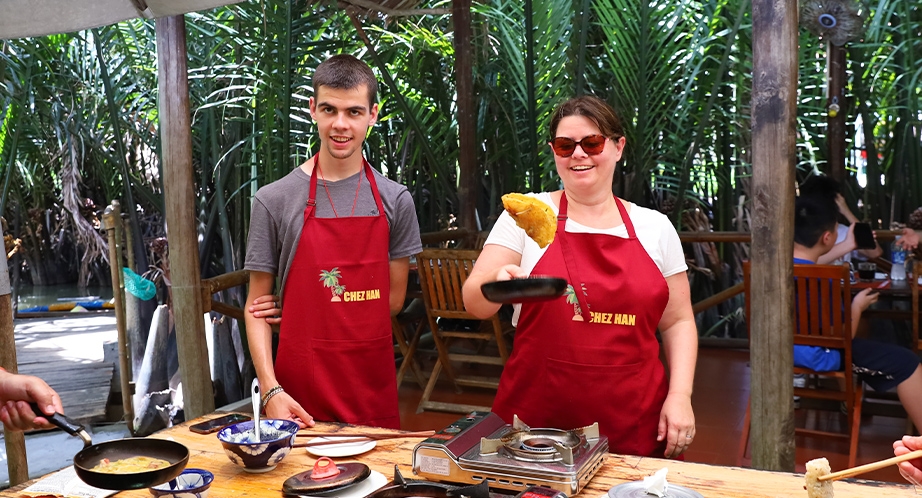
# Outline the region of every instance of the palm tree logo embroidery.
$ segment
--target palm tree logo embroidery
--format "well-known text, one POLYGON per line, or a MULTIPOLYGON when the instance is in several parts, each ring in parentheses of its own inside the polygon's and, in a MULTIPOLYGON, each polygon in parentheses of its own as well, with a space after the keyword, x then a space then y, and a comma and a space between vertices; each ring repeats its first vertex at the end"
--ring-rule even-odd
POLYGON ((324 287, 330 288, 332 295, 331 302, 337 302, 341 301, 340 296, 344 294, 346 287, 339 284, 339 280, 342 276, 337 266, 329 270, 322 270, 320 274, 320 281, 323 282, 324 287))
POLYGON ((574 306, 574 317, 571 319, 574 321, 585 321, 581 314, 581 310, 578 299, 576 295, 574 287, 572 285, 568 284, 565 292, 566 302, 574 306))

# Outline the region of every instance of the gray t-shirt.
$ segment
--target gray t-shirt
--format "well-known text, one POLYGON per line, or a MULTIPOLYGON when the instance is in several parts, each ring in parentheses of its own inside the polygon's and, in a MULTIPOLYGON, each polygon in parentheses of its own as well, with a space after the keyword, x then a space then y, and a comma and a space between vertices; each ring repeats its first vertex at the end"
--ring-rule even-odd
MULTIPOLYGON (((281 277, 280 292, 284 290, 287 275, 293 261, 303 226, 304 214, 310 187, 310 177, 298 166, 286 176, 259 189, 253 201, 245 262, 245 269, 270 273, 281 277)), ((422 249, 418 221, 412 196, 405 186, 388 179, 373 169, 374 176, 381 197, 389 227, 389 256, 391 260, 402 258, 419 253, 422 249)), ((315 216, 323 218, 354 216, 379 216, 378 210, 367 178, 363 172, 338 181, 327 181, 325 190, 323 180, 318 179, 315 216)), ((358 237, 355 243, 363 243, 358 237)))

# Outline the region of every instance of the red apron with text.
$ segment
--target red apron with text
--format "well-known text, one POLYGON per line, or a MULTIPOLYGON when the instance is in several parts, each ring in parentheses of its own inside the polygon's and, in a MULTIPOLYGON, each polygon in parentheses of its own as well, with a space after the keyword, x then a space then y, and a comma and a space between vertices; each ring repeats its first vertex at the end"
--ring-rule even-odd
POLYGON ((567 201, 565 191, 561 198, 556 237, 530 274, 567 277, 570 284, 566 295, 551 301, 522 304, 511 357, 504 368, 493 411, 510 423, 514 414, 531 427, 571 429, 599 422, 601 433, 609 437, 610 451, 615 453, 662 457, 667 443, 656 441, 659 418, 668 388, 655 333, 668 300, 668 287, 662 274, 636 237, 634 228, 621 201, 615 199, 629 235, 627 239, 611 235, 566 232, 567 201))
POLYGON ((315 170, 311 177, 308 203, 304 213, 304 224, 284 292, 281 329, 275 371, 279 384, 316 420, 395 428, 400 426, 389 303, 389 229, 383 205, 370 166, 364 161, 364 171, 373 192, 379 215, 369 217, 317 218, 314 213, 318 166, 315 160, 315 170))

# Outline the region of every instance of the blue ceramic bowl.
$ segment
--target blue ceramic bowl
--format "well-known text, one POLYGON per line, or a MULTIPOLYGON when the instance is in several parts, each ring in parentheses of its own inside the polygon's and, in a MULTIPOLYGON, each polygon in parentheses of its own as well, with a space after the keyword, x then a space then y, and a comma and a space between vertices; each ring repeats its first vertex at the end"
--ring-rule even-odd
POLYGON ((220 430, 217 435, 228 457, 234 464, 243 467, 245 471, 257 473, 270 471, 276 467, 290 451, 294 442, 299 427, 294 421, 278 419, 262 419, 260 423, 260 443, 255 443, 254 421, 246 421, 231 425, 220 430))
POLYGON ((207 498, 209 488, 214 479, 214 475, 210 472, 206 470, 193 468, 186 468, 179 476, 165 483, 149 488, 150 493, 156 497, 165 498, 207 498))

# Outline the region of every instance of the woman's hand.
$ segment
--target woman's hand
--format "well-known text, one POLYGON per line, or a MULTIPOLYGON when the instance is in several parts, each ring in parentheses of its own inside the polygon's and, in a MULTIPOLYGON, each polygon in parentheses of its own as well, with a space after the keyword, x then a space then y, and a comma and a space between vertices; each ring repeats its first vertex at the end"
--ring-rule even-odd
POLYGON ((529 274, 517 265, 512 264, 508 264, 502 266, 497 270, 494 281, 501 281, 510 280, 514 278, 527 278, 529 274))
MULTIPOLYGON (((901 475, 908 481, 914 485, 922 486, 922 458, 899 463, 898 465, 901 475)), ((913 437, 908 435, 893 443, 894 455, 899 456, 913 451, 922 449, 922 436, 913 437)))
POLYGON ((314 427, 314 419, 286 392, 282 391, 271 397, 264 408, 266 416, 270 418, 292 420, 298 424, 300 428, 310 427, 314 427))
POLYGON ((253 300, 252 304, 248 310, 255 317, 264 318, 267 323, 272 324, 281 324, 281 310, 280 297, 273 295, 263 295, 253 300))
POLYGON ((693 441, 696 433, 694 416, 691 403, 690 395, 679 393, 669 393, 662 407, 658 429, 657 441, 667 440, 667 447, 664 454, 665 458, 674 458, 684 453, 693 441))

